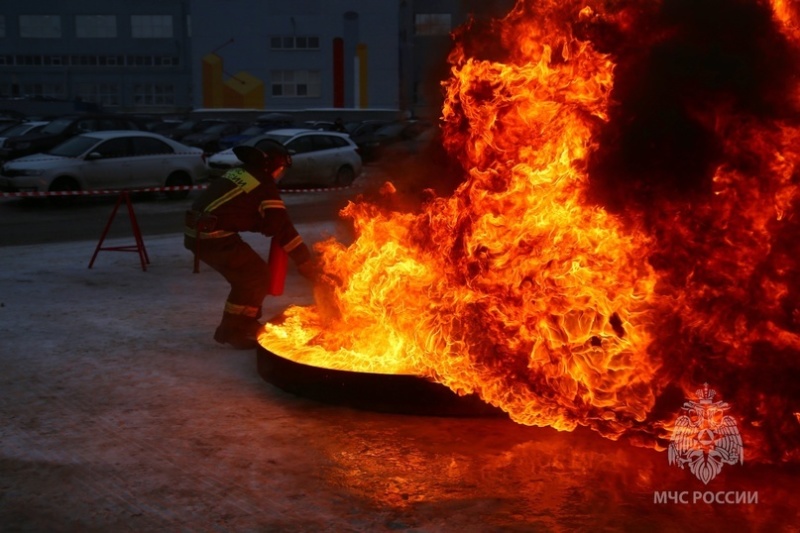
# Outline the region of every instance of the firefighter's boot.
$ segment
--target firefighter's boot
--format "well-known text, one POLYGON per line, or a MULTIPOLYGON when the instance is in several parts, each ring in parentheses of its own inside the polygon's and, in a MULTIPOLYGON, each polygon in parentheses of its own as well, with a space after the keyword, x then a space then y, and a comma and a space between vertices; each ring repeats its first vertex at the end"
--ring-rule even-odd
POLYGON ((215 331, 214 338, 219 343, 231 345, 233 348, 243 350, 254 349, 258 346, 257 336, 263 325, 258 322, 255 318, 224 313, 220 324, 215 331))

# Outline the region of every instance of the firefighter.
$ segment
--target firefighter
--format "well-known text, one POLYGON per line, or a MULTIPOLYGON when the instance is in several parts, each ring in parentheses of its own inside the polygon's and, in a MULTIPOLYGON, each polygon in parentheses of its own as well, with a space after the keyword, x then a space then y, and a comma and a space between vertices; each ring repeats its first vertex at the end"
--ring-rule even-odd
POLYGON ((261 306, 269 290, 269 265, 239 236, 242 231, 257 232, 275 239, 296 265, 302 275, 313 280, 318 275, 318 267, 309 250, 292 223, 279 193, 276 182, 291 164, 291 156, 282 144, 273 142, 261 150, 248 146, 237 146, 232 150, 243 166, 232 169, 215 181, 193 202, 191 210, 187 211, 184 246, 195 254, 195 273, 201 261, 220 273, 228 282, 231 288, 224 308, 221 322, 215 331, 214 338, 217 342, 230 345, 237 349, 254 349, 257 345, 256 337, 262 326, 258 320, 262 312, 261 306))

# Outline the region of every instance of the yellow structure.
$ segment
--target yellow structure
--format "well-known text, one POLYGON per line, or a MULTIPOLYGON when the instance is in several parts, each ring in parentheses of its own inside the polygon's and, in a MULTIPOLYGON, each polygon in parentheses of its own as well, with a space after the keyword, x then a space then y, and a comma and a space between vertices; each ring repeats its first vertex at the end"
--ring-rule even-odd
POLYGON ((223 84, 223 59, 216 54, 211 53, 203 57, 202 62, 202 79, 203 101, 203 107, 210 108, 224 107, 223 84))
POLYGON ((237 108, 244 108, 263 109, 265 104, 264 99, 264 84, 262 80, 245 71, 241 71, 236 74, 224 82, 224 107, 237 108))
POLYGON ((359 78, 358 79, 358 96, 357 107, 366 108, 369 106, 368 84, 368 55, 367 53, 368 49, 366 44, 361 43, 356 46, 356 54, 358 65, 359 78))
POLYGON ((224 81, 224 63, 221 57, 214 53, 203 56, 202 63, 203 108, 242 108, 263 109, 265 104, 264 93, 264 82, 260 79, 245 71, 239 72, 224 81))

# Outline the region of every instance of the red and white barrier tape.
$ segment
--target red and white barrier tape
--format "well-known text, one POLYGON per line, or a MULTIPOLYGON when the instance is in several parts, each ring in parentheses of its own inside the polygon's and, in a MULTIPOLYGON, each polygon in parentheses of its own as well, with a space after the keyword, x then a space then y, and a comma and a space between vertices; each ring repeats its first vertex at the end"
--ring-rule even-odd
POLYGON ((184 190, 205 189, 208 185, 200 186, 179 186, 157 187, 130 189, 105 189, 89 190, 67 191, 27 191, 4 193, 0 193, 0 196, 7 197, 37 197, 60 196, 94 196, 119 194, 123 192, 133 193, 146 192, 160 192, 184 190))
MULTIPOLYGON (((92 196, 115 195, 124 192, 132 193, 151 192, 165 192, 187 190, 201 190, 206 189, 209 185, 197 185, 195 186, 171 186, 130 189, 106 189, 90 190, 68 191, 32 191, 10 192, 0 192, 0 197, 42 197, 65 196, 92 196)), ((280 189, 281 193, 328 192, 349 189, 350 187, 343 187, 289 189, 280 189)))
POLYGON ((336 187, 329 187, 309 188, 289 189, 285 189, 279 188, 279 193, 294 193, 317 192, 325 192, 346 190, 351 188, 353 186, 338 186, 336 187))

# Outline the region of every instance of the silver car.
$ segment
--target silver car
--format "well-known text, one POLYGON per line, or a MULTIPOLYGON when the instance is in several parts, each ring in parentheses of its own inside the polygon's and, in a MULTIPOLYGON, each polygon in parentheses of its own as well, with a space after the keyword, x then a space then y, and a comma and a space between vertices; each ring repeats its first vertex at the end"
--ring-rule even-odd
MULTIPOLYGON (((78 191, 153 188, 176 186, 190 186, 208 179, 208 168, 203 151, 199 148, 190 147, 160 135, 144 131, 126 130, 122 131, 100 131, 74 136, 45 153, 33 154, 7 162, 0 169, 0 190, 9 192, 28 191, 78 191)), ((186 190, 165 191, 168 197, 178 199, 186 197, 190 191, 186 190)))
MULTIPOLYGON (((247 140, 241 144, 259 148, 259 144, 269 140, 279 142, 287 148, 292 156, 292 167, 285 172, 279 183, 280 188, 296 186, 348 186, 362 173, 362 162, 357 145, 345 134, 336 132, 294 128, 272 130, 247 140)), ((241 164, 234 154, 232 149, 228 149, 211 156, 208 161, 212 178, 218 178, 228 170, 241 164)))

